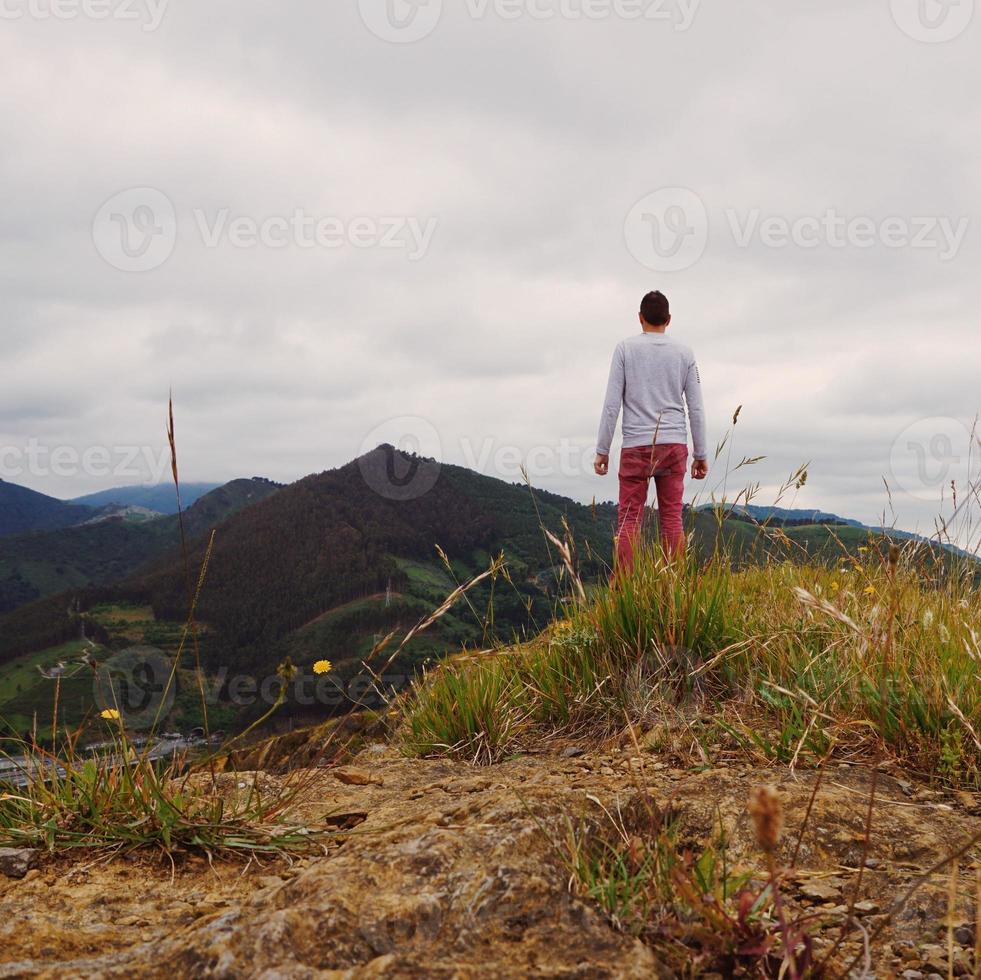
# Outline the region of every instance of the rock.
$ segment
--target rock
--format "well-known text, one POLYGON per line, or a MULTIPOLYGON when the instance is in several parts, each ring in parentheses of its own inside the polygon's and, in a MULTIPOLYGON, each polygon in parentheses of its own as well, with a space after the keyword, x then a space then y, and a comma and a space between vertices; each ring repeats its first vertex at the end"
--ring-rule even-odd
POLYGON ((921 980, 925 976, 921 971, 913 969, 907 969, 902 972, 901 977, 905 980, 921 980))
POLYGON ((577 758, 582 756, 586 753, 580 746, 570 745, 563 749, 560 755, 561 758, 566 759, 577 758))
POLYGON ((149 921, 144 917, 137 915, 127 915, 116 920, 116 924, 121 927, 127 928, 134 927, 143 927, 148 925, 149 921))
POLYGON ((349 785, 364 786, 373 784, 382 785, 382 779, 365 770, 352 767, 344 767, 333 770, 334 777, 344 784, 349 785))
POLYGON ((813 881, 803 884, 800 888, 800 894, 806 899, 815 903, 819 903, 832 902, 836 904, 841 897, 841 888, 821 881, 813 881))
POLYGON ((13 879, 24 879, 30 870, 34 869, 38 861, 40 854, 37 850, 29 849, 0 848, 0 874, 13 879))
POLYGON ((963 926, 955 929, 953 934, 955 942, 964 947, 973 947, 975 940, 974 931, 967 927, 963 926))
POLYGON ((942 947, 933 944, 922 947, 921 954, 924 969, 928 971, 946 976, 948 966, 947 961, 946 950, 942 947))
POLYGON ((875 915, 880 912, 880 907, 878 903, 866 900, 855 903, 854 909, 857 914, 861 916, 875 915))

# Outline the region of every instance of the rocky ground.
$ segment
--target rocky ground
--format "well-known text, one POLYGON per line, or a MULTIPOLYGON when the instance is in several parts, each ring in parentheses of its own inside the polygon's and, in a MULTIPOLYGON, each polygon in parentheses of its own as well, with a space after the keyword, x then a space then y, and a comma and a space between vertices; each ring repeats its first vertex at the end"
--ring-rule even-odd
MULTIPOLYGON (((370 745, 344 767, 317 770, 293 816, 312 823, 326 821, 343 833, 324 853, 295 863, 235 864, 192 859, 176 866, 152 858, 46 857, 21 880, 0 877, 0 977, 323 978, 654 977, 709 975, 694 955, 684 973, 664 959, 656 948, 615 929, 595 903, 572 895, 557 843, 569 818, 596 817, 645 793, 677 812, 685 839, 696 845, 726 826, 733 860, 750 869, 763 867, 746 808, 750 791, 763 783, 777 787, 786 817, 780 859, 789 865, 814 786, 815 773, 736 766, 694 772, 627 747, 593 751, 563 741, 485 769, 447 760, 408 760, 390 746, 370 745)), ((884 773, 878 783, 870 848, 856 908, 861 925, 848 940, 849 960, 882 921, 885 911, 926 871, 979 831, 979 811, 970 795, 943 796, 884 773)), ((818 945, 828 948, 837 935, 862 862, 871 773, 859 767, 829 769, 821 783, 786 893, 792 910, 811 909, 818 945)), ((977 850, 960 861, 959 885, 951 911, 949 871, 929 876, 872 947, 870 977, 971 976, 977 850)), ((225 792, 234 793, 252 777, 231 773, 222 777, 225 792)), ((267 784, 286 777, 262 775, 267 784)))

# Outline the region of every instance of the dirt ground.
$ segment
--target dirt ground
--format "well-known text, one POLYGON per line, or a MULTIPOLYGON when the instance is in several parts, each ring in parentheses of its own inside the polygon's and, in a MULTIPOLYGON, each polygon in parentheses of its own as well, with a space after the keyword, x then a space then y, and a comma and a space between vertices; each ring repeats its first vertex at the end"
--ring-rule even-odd
MULTIPOLYGON (((477 768, 450 760, 408 760, 386 745, 370 745, 345 767, 307 773, 309 785, 292 815, 298 821, 330 824, 341 832, 322 855, 262 865, 187 859, 175 866, 152 857, 106 858, 95 855, 48 858, 20 882, 0 878, 0 977, 309 978, 663 977, 712 975, 694 954, 684 973, 663 960, 657 949, 616 929, 595 903, 571 894, 558 843, 568 824, 625 806, 641 792, 673 812, 693 850, 725 828, 733 861, 762 875, 763 864, 746 806, 752 789, 766 783, 777 788, 786 817, 779 860, 789 866, 816 781, 816 773, 734 766, 700 771, 673 768, 655 755, 558 743, 491 767, 477 768)), ((977 802, 965 794, 944 796, 892 774, 879 774, 868 859, 857 894, 859 921, 847 944, 850 960, 912 884, 923 881, 868 952, 869 977, 948 976, 948 939, 955 937, 953 974, 971 976, 978 849, 961 859, 952 908, 949 869, 922 876, 979 831, 977 802)), ((853 896, 863 855, 872 773, 858 767, 835 767, 823 775, 785 892, 793 909, 810 909, 819 947, 830 948, 853 896)), ((253 774, 222 775, 223 793, 240 793, 253 774)), ((287 777, 260 775, 267 787, 287 777)))

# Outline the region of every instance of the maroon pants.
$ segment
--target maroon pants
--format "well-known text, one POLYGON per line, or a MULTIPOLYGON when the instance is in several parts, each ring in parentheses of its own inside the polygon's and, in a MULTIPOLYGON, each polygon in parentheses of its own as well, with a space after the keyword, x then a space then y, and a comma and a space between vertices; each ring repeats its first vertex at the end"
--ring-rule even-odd
POLYGON ((685 544, 682 517, 684 482, 687 469, 688 447, 684 444, 660 444, 653 446, 623 449, 620 457, 619 482, 620 487, 616 560, 617 569, 626 571, 632 568, 634 550, 641 531, 651 478, 655 483, 662 544, 667 555, 675 556, 684 552, 685 544))

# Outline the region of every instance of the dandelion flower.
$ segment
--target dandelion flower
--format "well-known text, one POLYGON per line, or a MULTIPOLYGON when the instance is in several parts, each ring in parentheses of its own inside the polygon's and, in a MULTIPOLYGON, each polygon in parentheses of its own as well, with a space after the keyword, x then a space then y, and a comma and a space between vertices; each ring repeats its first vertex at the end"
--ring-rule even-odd
POLYGON ((100 717, 105 720, 112 721, 116 721, 120 720, 121 716, 119 711, 115 709, 105 709, 100 713, 100 717))
POLYGON ((924 628, 929 629, 932 625, 934 621, 934 612, 930 609, 926 609, 923 614, 922 621, 924 628))
POLYGON ((837 593, 840 589, 840 583, 836 580, 831 583, 831 589, 832 593, 837 593))
POLYGON ((321 660, 314 664, 313 669, 314 673, 318 675, 323 675, 333 671, 333 664, 328 660, 321 660))
POLYGON ((857 549, 860 554, 864 554, 868 552, 869 548, 865 546, 861 546, 857 549))
POLYGON ((869 584, 864 590, 865 595, 873 596, 877 594, 877 591, 875 587, 869 584))

